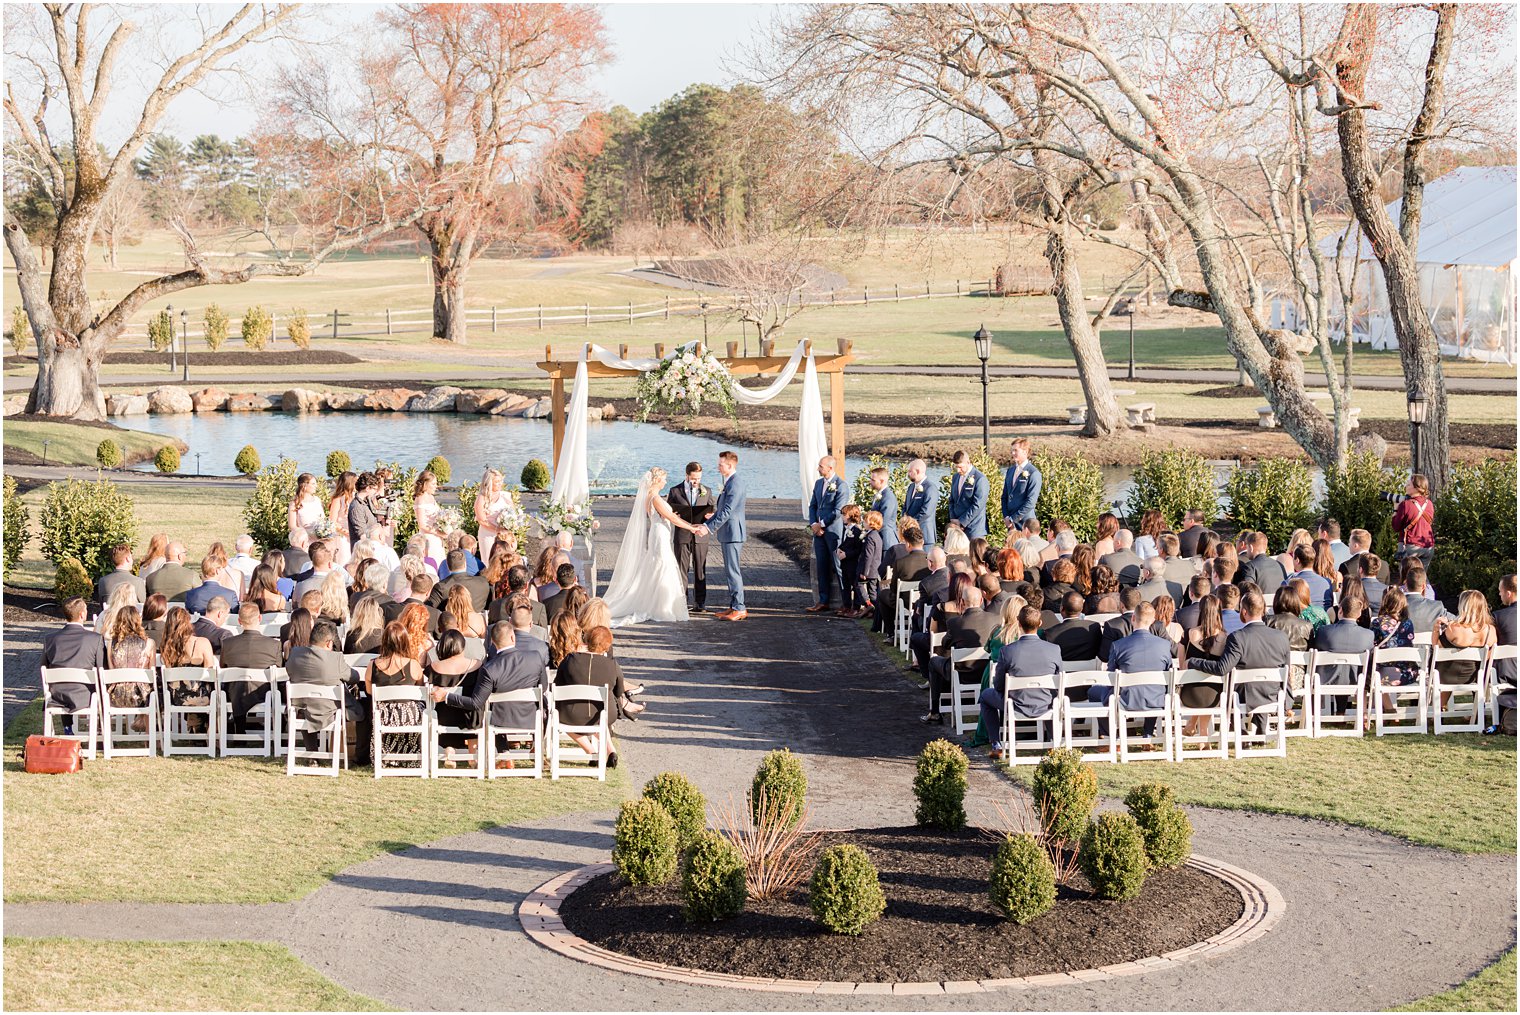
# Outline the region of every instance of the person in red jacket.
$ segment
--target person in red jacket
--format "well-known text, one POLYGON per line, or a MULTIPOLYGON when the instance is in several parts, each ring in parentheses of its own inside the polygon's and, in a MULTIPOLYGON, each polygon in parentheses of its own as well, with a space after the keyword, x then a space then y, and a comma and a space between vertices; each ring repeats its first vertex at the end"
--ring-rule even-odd
POLYGON ((1399 503, 1392 517, 1391 525, 1398 542, 1396 558, 1418 557, 1428 569, 1433 555, 1435 509, 1430 497, 1429 482, 1424 474, 1412 474, 1406 489, 1406 498, 1399 503))

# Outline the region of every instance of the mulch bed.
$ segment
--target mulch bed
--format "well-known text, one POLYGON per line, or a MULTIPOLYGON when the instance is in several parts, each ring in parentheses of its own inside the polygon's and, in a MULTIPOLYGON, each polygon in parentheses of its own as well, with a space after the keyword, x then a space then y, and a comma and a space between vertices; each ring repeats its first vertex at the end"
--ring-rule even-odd
POLYGON ((787 900, 748 904, 739 917, 709 925, 689 925, 681 915, 678 885, 647 888, 629 886, 614 871, 577 889, 562 905, 559 914, 569 930, 598 946, 642 960, 736 975, 830 981, 907 982, 1016 977, 1086 969, 1162 954, 1203 940, 1233 924, 1244 912, 1240 893, 1216 878, 1191 868, 1152 873, 1138 898, 1123 903, 1094 899, 1079 874, 1073 885, 1059 888, 1055 908, 1026 926, 1017 926, 993 909, 986 893, 995 841, 977 829, 951 833, 915 828, 890 828, 826 834, 824 844, 847 841, 863 847, 878 869, 887 902, 885 914, 858 937, 830 934, 815 921, 807 904, 806 883, 787 900))
POLYGON ((56 622, 61 619, 59 613, 56 601, 51 593, 43 593, 36 590, 3 586, 4 618, 5 623, 45 623, 56 622))

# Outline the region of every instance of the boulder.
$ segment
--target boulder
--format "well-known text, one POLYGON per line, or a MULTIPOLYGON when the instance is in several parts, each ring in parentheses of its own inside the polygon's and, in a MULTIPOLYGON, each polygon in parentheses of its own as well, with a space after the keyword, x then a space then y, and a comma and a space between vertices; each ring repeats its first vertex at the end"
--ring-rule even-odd
POLYGON ((325 398, 329 409, 348 412, 365 410, 366 393, 362 391, 352 392, 330 392, 325 398))
POLYGON ((318 412, 326 406, 326 397, 324 393, 304 388, 291 388, 282 393, 280 407, 284 412, 299 413, 318 412))
POLYGON ((604 420, 613 420, 617 418, 617 411, 614 405, 608 403, 603 405, 600 411, 600 418, 604 420))
POLYGON ((147 396, 139 394, 114 394, 107 397, 107 411, 109 416, 146 415, 149 410, 149 401, 147 396))
POLYGON ((405 409, 411 399, 418 393, 409 389, 401 388, 385 388, 371 392, 363 400, 363 406, 367 409, 381 411, 401 411, 405 409))
POLYGON ((546 396, 537 400, 520 414, 526 418, 548 418, 552 412, 552 399, 546 396))
POLYGON ((490 406, 489 411, 493 415, 517 417, 523 415, 524 411, 535 404, 535 400, 515 393, 506 395, 490 406))
MULTIPOLYGON (((247 392, 230 395, 226 411, 233 412, 246 412, 265 411, 272 408, 269 396, 247 392)), ((274 407, 277 407, 279 396, 273 396, 277 399, 274 407)))
POLYGON ((458 394, 455 405, 455 411, 459 413, 486 413, 494 403, 506 397, 507 393, 504 389, 486 388, 463 391, 458 394))
POLYGON ((1372 453, 1379 464, 1384 463, 1388 450, 1388 444, 1386 440, 1374 432, 1360 431, 1351 435, 1349 441, 1349 451, 1354 454, 1372 453))
POLYGON ((27 395, 16 395, 5 398, 3 404, 3 415, 8 417, 14 415, 19 414, 24 412, 27 400, 27 395))
POLYGON ((462 392, 461 388, 450 386, 439 386, 414 396, 406 405, 406 412, 455 412, 457 398, 462 392))
POLYGON ((229 391, 216 387, 209 387, 195 393, 191 397, 194 410, 197 413, 221 411, 226 409, 230 396, 229 391))
POLYGON ((194 408, 190 393, 183 388, 164 386, 153 390, 148 396, 148 412, 155 414, 190 414, 194 408))

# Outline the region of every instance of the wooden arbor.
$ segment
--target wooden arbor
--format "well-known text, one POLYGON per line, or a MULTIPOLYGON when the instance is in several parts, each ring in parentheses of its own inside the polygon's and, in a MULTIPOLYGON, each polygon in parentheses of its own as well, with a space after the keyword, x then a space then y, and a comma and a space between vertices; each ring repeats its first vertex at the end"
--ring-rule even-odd
MULTIPOLYGON (((818 356, 815 361, 816 372, 828 376, 831 453, 842 463, 845 453, 844 418, 844 370, 853 360, 851 340, 840 339, 837 354, 818 356)), ((565 431, 566 415, 566 380, 572 380, 580 363, 579 356, 569 359, 556 359, 551 346, 546 346, 545 359, 537 365, 549 375, 551 383, 554 464, 557 468, 565 431)), ((726 355, 719 360, 735 378, 780 372, 791 357, 774 355, 774 341, 766 339, 761 342, 759 356, 747 357, 738 355, 738 341, 727 341, 726 355)), ((640 372, 632 369, 614 368, 590 358, 586 362, 588 379, 603 377, 638 377, 640 372)), ((665 344, 657 343, 654 347, 656 360, 665 356, 665 344)), ((620 345, 619 358, 628 359, 628 345, 620 345)), ((808 339, 804 356, 812 352, 812 343, 808 339)), ((706 348, 699 342, 696 349, 700 353, 706 348)))

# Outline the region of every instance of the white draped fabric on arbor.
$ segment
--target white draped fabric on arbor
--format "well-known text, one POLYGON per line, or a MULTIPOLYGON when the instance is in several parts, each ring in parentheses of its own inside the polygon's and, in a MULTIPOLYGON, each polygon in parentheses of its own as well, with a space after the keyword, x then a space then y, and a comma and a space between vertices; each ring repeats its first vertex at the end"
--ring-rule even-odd
MULTIPOLYGON (((576 372, 567 415, 565 436, 555 469, 549 502, 567 506, 585 504, 590 495, 586 445, 588 418, 588 381, 586 363, 588 355, 607 367, 643 373, 657 367, 661 361, 653 358, 625 359, 602 347, 592 344, 584 347, 576 372)), ((788 386, 805 360, 804 381, 798 428, 799 492, 805 508, 810 495, 818 461, 829 452, 824 425, 821 395, 815 361, 804 340, 798 342, 788 361, 772 382, 762 389, 746 389, 735 380, 732 385, 735 400, 740 404, 759 405, 773 400, 788 386)), ((681 350, 693 348, 696 343, 690 343, 681 350)))

